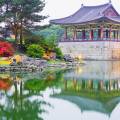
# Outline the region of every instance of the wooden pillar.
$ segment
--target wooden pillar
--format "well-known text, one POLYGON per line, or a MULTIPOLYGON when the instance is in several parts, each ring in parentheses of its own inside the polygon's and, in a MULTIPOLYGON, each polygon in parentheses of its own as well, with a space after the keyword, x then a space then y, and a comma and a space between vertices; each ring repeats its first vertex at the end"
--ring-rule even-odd
POLYGON ((74 28, 73 33, 73 40, 76 40, 77 38, 77 33, 76 28, 74 28))
POLYGON ((118 41, 120 41, 120 30, 118 28, 118 41))
POLYGON ((91 28, 89 31, 89 39, 91 42, 92 38, 91 33, 91 28))
POLYGON ((116 36, 116 31, 115 30, 113 32, 114 40, 115 42, 116 36))
POLYGON ((81 39, 82 42, 82 30, 79 31, 80 34, 79 39, 81 39))
POLYGON ((86 39, 86 30, 84 30, 84 39, 86 39))
POLYGON ((119 31, 117 29, 117 41, 119 41, 119 31))
POLYGON ((91 33, 91 40, 95 39, 94 38, 94 33, 92 32, 94 32, 92 28, 91 33))
POLYGON ((82 30, 82 42, 84 39, 84 30, 82 30))
POLYGON ((109 37, 109 32, 107 28, 106 30, 106 39, 110 38, 109 37))
POLYGON ((103 32, 104 28, 102 24, 100 27, 101 34, 100 32, 100 39, 103 40, 103 36, 104 32, 103 34, 104 30, 103 32))
POLYGON ((67 32, 67 27, 65 27, 64 34, 64 40, 68 39, 67 32))
POLYGON ((114 33, 115 31, 114 35, 115 33, 115 42, 117 39, 117 31, 115 29, 114 33))
POLYGON ((97 41, 99 37, 98 32, 98 28, 96 26, 95 33, 96 31, 96 36, 95 40, 97 41))
POLYGON ((82 30, 82 40, 85 40, 86 39, 86 35, 85 30, 82 30))
POLYGON ((116 30, 116 41, 118 41, 118 30, 116 30))
POLYGON ((112 40, 112 25, 110 25, 109 35, 109 39, 112 40))
POLYGON ((101 37, 101 31, 102 30, 98 29, 98 37, 99 41, 101 37))
POLYGON ((89 40, 91 41, 92 40, 91 31, 91 25, 89 28, 89 40))
POLYGON ((117 29, 117 42, 118 40, 118 34, 119 34, 117 29))
POLYGON ((116 30, 115 33, 115 40, 118 41, 118 30, 116 30))

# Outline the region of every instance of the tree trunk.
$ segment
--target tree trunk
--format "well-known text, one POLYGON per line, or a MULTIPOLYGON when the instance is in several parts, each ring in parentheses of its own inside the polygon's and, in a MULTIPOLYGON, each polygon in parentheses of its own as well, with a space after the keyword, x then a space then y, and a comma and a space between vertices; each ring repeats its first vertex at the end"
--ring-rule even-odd
POLYGON ((18 31, 16 27, 15 29, 15 42, 16 50, 18 47, 18 31))
POLYGON ((20 47, 22 47, 23 43, 23 24, 21 19, 21 23, 20 32, 20 47))

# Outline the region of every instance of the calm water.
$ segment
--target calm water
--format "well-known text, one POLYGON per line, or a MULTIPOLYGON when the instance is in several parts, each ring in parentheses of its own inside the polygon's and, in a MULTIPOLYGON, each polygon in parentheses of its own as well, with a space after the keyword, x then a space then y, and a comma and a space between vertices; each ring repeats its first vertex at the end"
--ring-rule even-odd
POLYGON ((0 120, 120 120, 120 62, 112 62, 99 61, 95 62, 94 60, 90 62, 86 62, 86 65, 80 66, 70 69, 49 69, 45 71, 41 74, 42 73, 18 73, 14 74, 12 73, 8 73, 0 74, 0 120))

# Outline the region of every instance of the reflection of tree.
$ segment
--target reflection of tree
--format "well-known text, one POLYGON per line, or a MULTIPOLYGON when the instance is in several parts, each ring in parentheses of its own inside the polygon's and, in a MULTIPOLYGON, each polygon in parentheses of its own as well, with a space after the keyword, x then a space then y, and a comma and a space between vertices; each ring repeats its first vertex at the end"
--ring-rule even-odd
POLYGON ((37 94, 32 94, 30 93, 29 95, 29 91, 26 95, 22 94, 24 93, 23 84, 22 82, 18 83, 15 80, 14 85, 15 90, 12 96, 6 96, 7 98, 7 103, 5 104, 8 104, 6 108, 6 105, 2 106, 0 106, 0 116, 1 116, 8 120, 19 120, 17 119, 22 120, 42 120, 42 119, 39 114, 40 114, 45 111, 41 109, 41 105, 46 104, 47 104, 46 102, 38 100, 30 101, 29 98, 30 97, 37 94))
POLYGON ((7 90, 5 91, 9 90, 12 84, 11 78, 9 74, 0 74, 0 90, 7 90))
POLYGON ((60 86, 60 82, 62 84, 61 80, 63 79, 63 72, 61 71, 57 71, 55 72, 50 72, 49 74, 49 72, 45 75, 43 75, 47 77, 43 78, 45 77, 41 77, 41 79, 33 79, 26 81, 25 85, 24 86, 25 89, 30 91, 29 92, 29 93, 33 93, 34 92, 39 93, 39 91, 44 90, 48 87, 52 87, 56 86, 54 87, 60 86))
MULTIPOLYGON (((54 72, 49 72, 43 73, 47 75, 45 75, 41 76, 41 79, 30 79, 32 80, 22 81, 22 79, 23 75, 19 74, 12 74, 11 72, 12 77, 11 78, 13 81, 14 90, 11 91, 13 92, 11 96, 8 95, 6 91, 4 94, 4 97, 6 97, 6 104, 5 104, 2 106, 0 106, 0 116, 3 116, 1 117, 3 120, 3 117, 8 120, 41 120, 40 114, 43 112, 47 112, 45 110, 40 107, 44 105, 49 105, 50 107, 50 104, 45 102, 42 97, 41 95, 41 91, 44 91, 47 87, 51 87, 52 88, 56 86, 56 87, 60 85, 61 81, 63 78, 63 71, 52 71, 54 72), (32 100, 32 98, 33 96, 38 97, 34 100, 32 100), (39 97, 42 99, 37 99, 39 97), (49 78, 49 76, 53 76, 49 78)), ((31 77, 33 78, 33 76, 31 77)))
MULTIPOLYGON (((6 108, 3 107, 5 106, 0 107, 1 110, 0 111, 1 116, 6 118, 8 120, 41 120, 43 119, 39 117, 38 112, 39 114, 43 112, 40 107, 40 105, 43 103, 36 101, 33 102, 35 103, 28 101, 30 100, 24 100, 22 101, 23 105, 21 107, 21 104, 16 106, 13 105, 6 108)), ((18 103, 20 102, 18 101, 17 101, 18 103)))

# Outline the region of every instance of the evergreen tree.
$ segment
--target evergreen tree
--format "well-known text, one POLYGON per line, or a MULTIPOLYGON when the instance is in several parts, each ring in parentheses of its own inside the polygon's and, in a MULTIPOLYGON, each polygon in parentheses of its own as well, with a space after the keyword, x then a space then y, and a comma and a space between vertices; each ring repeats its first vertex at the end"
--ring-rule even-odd
POLYGON ((2 15, 1 17, 5 19, 2 19, 3 21, 7 23, 7 24, 13 32, 15 36, 16 46, 19 42, 21 46, 23 43, 23 31, 26 29, 31 29, 33 28, 43 20, 48 17, 46 16, 41 15, 41 13, 43 10, 45 6, 45 2, 41 0, 1 0, 0 4, 1 6, 2 15))

